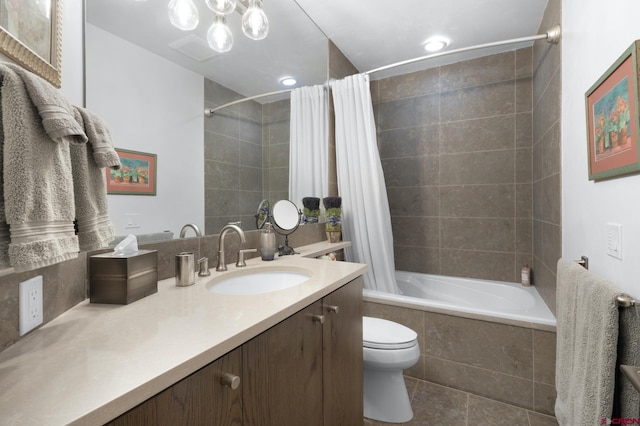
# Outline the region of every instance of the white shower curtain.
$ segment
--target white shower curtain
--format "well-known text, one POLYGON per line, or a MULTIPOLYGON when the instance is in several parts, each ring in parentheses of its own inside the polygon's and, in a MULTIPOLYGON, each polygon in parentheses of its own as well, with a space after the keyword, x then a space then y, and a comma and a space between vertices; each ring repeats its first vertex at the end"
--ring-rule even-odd
POLYGON ((369 85, 369 75, 359 74, 340 80, 331 82, 335 113, 336 152, 338 187, 342 202, 342 229, 344 239, 352 242, 352 246, 344 251, 347 260, 369 264, 369 270, 364 276, 365 288, 394 293, 399 293, 395 278, 395 268, 393 248, 393 239, 386 187, 376 140, 376 131, 369 85))
POLYGON ((322 86, 299 87, 291 92, 291 99, 290 141, 289 166, 289 198, 299 209, 303 209, 302 202, 303 197, 313 197, 322 198, 328 195, 328 155, 327 118, 328 110, 326 89, 322 86))

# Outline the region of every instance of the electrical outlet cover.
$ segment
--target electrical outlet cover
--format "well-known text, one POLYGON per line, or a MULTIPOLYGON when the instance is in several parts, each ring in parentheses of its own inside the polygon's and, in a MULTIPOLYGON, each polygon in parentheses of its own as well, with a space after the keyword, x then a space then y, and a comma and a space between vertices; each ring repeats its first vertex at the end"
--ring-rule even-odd
POLYGON ((19 331, 21 336, 27 333, 39 325, 43 323, 43 280, 42 276, 37 276, 28 280, 21 282, 19 286, 19 331))

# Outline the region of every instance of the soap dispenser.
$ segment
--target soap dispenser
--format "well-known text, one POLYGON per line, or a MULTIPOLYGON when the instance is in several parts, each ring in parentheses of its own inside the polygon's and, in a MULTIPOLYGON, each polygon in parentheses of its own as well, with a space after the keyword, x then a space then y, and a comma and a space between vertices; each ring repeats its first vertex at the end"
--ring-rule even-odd
POLYGON ((263 261, 269 261, 274 260, 274 258, 276 247, 276 240, 275 235, 272 230, 272 226, 270 222, 265 222, 265 228, 260 236, 260 248, 261 256, 263 261))

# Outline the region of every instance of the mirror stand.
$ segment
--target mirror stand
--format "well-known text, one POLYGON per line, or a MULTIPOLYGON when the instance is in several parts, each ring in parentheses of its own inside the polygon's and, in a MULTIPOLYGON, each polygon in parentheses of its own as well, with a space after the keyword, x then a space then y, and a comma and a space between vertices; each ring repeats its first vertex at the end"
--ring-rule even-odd
POLYGON ((288 239, 288 235, 294 232, 298 228, 300 221, 300 213, 295 204, 288 200, 280 200, 274 204, 271 216, 273 220, 274 227, 274 231, 281 235, 285 236, 285 244, 278 247, 279 255, 281 256, 286 255, 299 254, 293 248, 289 246, 288 239))

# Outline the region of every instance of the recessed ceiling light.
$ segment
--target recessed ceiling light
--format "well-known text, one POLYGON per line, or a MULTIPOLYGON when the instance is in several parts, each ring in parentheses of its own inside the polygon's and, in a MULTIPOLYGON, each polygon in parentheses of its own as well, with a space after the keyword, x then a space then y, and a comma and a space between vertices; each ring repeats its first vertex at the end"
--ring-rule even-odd
POLYGON ((297 80, 295 78, 288 76, 280 79, 280 84, 287 87, 294 86, 297 82, 297 80))
POLYGON ((434 38, 427 40, 424 44, 424 49, 429 52, 436 52, 443 49, 448 46, 449 42, 450 41, 444 38, 438 37, 439 38, 434 38))

